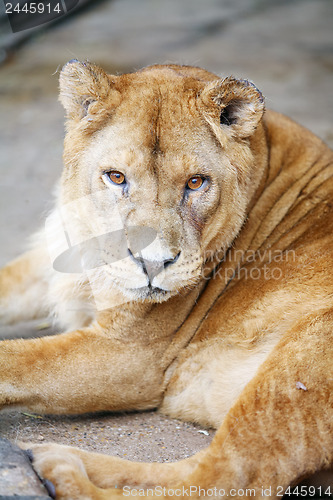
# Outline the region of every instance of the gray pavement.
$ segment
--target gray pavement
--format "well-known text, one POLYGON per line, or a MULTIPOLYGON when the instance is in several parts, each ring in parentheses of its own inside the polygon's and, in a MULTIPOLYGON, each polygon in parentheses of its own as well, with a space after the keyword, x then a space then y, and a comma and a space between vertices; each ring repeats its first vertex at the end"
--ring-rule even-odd
MULTIPOLYGON (((52 188, 60 173, 63 132, 63 111, 57 100, 58 71, 69 58, 88 59, 100 64, 111 72, 131 71, 150 64, 172 62, 202 66, 223 76, 231 74, 253 80, 266 97, 267 106, 290 116, 312 130, 333 146, 333 5, 331 0, 113 0, 101 2, 51 29, 38 34, 27 43, 0 68, 0 219, 1 265, 21 252, 28 236, 42 224, 43 216, 52 205, 52 188)), ((71 417, 43 417, 12 413, 0 417, 0 435, 13 439, 52 440, 140 460, 172 460, 188 456, 209 443, 213 433, 203 434, 200 427, 173 421, 150 412, 142 415, 71 417)), ((38 324, 0 330, 0 335, 38 334, 38 324)))
POLYGON ((46 490, 32 468, 30 461, 27 455, 15 445, 6 440, 0 438, 0 500, 8 500, 14 498, 17 500, 46 500, 50 498, 46 490))

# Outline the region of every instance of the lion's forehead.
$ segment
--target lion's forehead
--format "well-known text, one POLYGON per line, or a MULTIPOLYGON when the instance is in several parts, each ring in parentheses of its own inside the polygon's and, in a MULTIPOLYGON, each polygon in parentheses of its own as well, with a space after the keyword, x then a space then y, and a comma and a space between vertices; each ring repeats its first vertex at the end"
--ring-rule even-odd
MULTIPOLYGON (((87 151, 88 157, 103 170, 117 169, 125 173, 129 172, 138 177, 146 177, 150 179, 155 179, 160 183, 167 182, 175 182, 179 179, 182 182, 189 177, 200 173, 209 175, 213 173, 214 162, 210 162, 207 153, 207 149, 203 147, 199 139, 184 144, 182 140, 173 142, 173 146, 166 149, 153 147, 152 143, 139 141, 137 133, 128 129, 123 122, 113 122, 96 134, 95 139, 87 151)), ((146 134, 150 135, 151 131, 147 130, 146 134)))
POLYGON ((217 146, 200 114, 196 101, 205 83, 192 77, 187 77, 169 69, 155 70, 119 77, 120 83, 116 78, 116 85, 122 96, 120 103, 100 130, 96 131, 91 138, 90 146, 86 148, 87 155, 94 164, 98 163, 102 169, 132 170, 139 175, 159 176, 158 181, 168 180, 172 181, 179 177, 182 181, 186 178, 209 169, 214 162, 210 161, 209 155, 217 146))
POLYGON ((149 76, 150 78, 136 78, 121 91, 122 95, 121 102, 111 118, 111 122, 121 124, 128 134, 132 135, 131 140, 147 146, 156 151, 168 151, 172 145, 180 141, 180 131, 181 129, 183 142, 188 141, 190 135, 198 122, 199 113, 196 106, 196 99, 203 87, 202 83, 190 78, 179 77, 173 78, 158 78, 149 76))
POLYGON ((115 79, 115 85, 118 91, 123 95, 127 94, 133 96, 136 94, 143 95, 163 95, 168 93, 174 95, 183 96, 191 94, 197 94, 211 81, 217 78, 215 75, 211 75, 205 79, 200 78, 199 72, 189 71, 190 68, 180 67, 176 69, 164 66, 160 67, 154 66, 138 72, 121 75, 115 79))

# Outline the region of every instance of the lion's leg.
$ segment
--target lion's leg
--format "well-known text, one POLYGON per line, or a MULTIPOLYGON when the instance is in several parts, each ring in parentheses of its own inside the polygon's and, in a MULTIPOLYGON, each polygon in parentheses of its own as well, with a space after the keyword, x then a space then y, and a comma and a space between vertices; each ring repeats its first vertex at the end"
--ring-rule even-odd
POLYGON ((47 290, 47 283, 45 277, 45 269, 49 263, 47 254, 44 249, 38 248, 25 253, 0 270, 0 320, 1 324, 12 324, 16 322, 29 320, 46 317, 48 313, 46 305, 42 299, 45 298, 47 290))
MULTIPOLYGON (((164 485, 168 488, 180 488, 192 492, 191 497, 199 496, 199 488, 206 490, 216 488, 236 498, 243 498, 245 489, 255 492, 256 498, 265 498, 269 494, 272 499, 281 496, 285 488, 302 478, 333 463, 333 375, 332 371, 333 347, 333 312, 307 317, 284 336, 243 392, 228 414, 210 446, 198 455, 177 464, 160 464, 155 468, 147 464, 135 465, 122 462, 123 466, 121 478, 131 480, 135 487, 138 476, 144 477, 146 486, 164 485)), ((120 480, 114 460, 99 456, 91 459, 80 455, 81 469, 93 480, 100 486, 111 486, 102 482, 104 474, 109 474, 109 481, 120 480), (102 479, 91 472, 91 462, 96 470, 100 467, 102 479), (115 473, 114 477, 111 470, 113 466, 115 473)), ((62 477, 56 476, 51 464, 49 471, 47 458, 42 468, 46 477, 56 482, 58 488, 62 487, 62 477)), ((57 465, 61 464, 62 459, 67 460, 68 449, 57 455, 57 465)), ((113 498, 113 489, 102 492, 108 498, 113 498)), ((101 493, 97 487, 95 499, 101 493)), ((78 475, 78 466, 73 466, 78 475)))
POLYGON ((4 341, 0 343, 0 408, 27 408, 35 412, 71 414, 108 410, 145 409, 155 407, 159 404, 162 392, 162 371, 157 367, 158 363, 150 351, 139 345, 131 346, 108 337, 96 323, 93 327, 59 335, 35 339, 4 341))
MULTIPOLYGON (((47 477, 58 489, 56 494, 62 498, 60 492, 68 488, 68 476, 77 478, 81 475, 80 484, 81 492, 87 493, 93 491, 98 499, 98 489, 110 489, 112 494, 114 489, 120 490, 124 487, 138 489, 147 489, 157 485, 161 488, 178 484, 186 478, 198 463, 202 452, 191 458, 174 463, 163 464, 159 463, 148 463, 132 462, 111 456, 88 452, 76 448, 54 444, 35 445, 31 444, 20 444, 24 449, 29 448, 32 455, 34 468, 41 477, 47 477), (60 471, 67 471, 66 488, 65 488, 60 471), (88 484, 88 480, 93 484, 88 484)), ((78 486, 76 483, 73 487, 73 493, 78 486)))
POLYGON ((284 336, 243 392, 240 397, 223 422, 201 463, 186 480, 185 486, 196 485, 206 488, 219 487, 226 490, 250 488, 256 490, 256 498, 265 497, 264 490, 270 491, 271 499, 280 496, 283 490, 301 479, 333 464, 333 311, 311 314, 300 322, 284 336))

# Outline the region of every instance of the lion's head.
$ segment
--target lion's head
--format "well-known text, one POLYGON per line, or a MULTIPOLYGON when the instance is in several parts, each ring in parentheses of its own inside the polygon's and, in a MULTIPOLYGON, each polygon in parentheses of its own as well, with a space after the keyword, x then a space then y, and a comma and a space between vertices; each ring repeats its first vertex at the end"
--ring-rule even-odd
POLYGON ((70 222, 71 232, 78 241, 98 241, 98 245, 88 245, 90 258, 92 253, 98 254, 98 265, 90 267, 90 279, 100 279, 116 287, 130 299, 164 300, 185 288, 193 286, 200 278, 205 260, 217 251, 224 252, 232 243, 245 220, 248 207, 259 184, 262 170, 257 167, 264 155, 258 145, 263 135, 260 123, 264 109, 263 97, 255 86, 247 81, 230 78, 221 79, 201 69, 178 66, 154 66, 132 74, 111 76, 95 65, 74 60, 65 65, 60 76, 60 98, 68 117, 64 156, 65 165, 61 185, 60 202, 62 206, 76 206, 70 222))

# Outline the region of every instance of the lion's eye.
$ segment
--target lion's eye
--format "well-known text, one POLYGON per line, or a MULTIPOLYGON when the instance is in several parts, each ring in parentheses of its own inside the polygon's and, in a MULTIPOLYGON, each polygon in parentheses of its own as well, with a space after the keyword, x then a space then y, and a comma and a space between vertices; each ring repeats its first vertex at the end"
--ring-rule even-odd
POLYGON ((198 175, 191 177, 187 183, 186 187, 191 190, 198 190, 203 184, 205 180, 205 178, 199 175, 198 175))
POLYGON ((124 174, 118 171, 111 171, 106 173, 107 177, 115 184, 120 185, 125 183, 125 178, 124 174))

